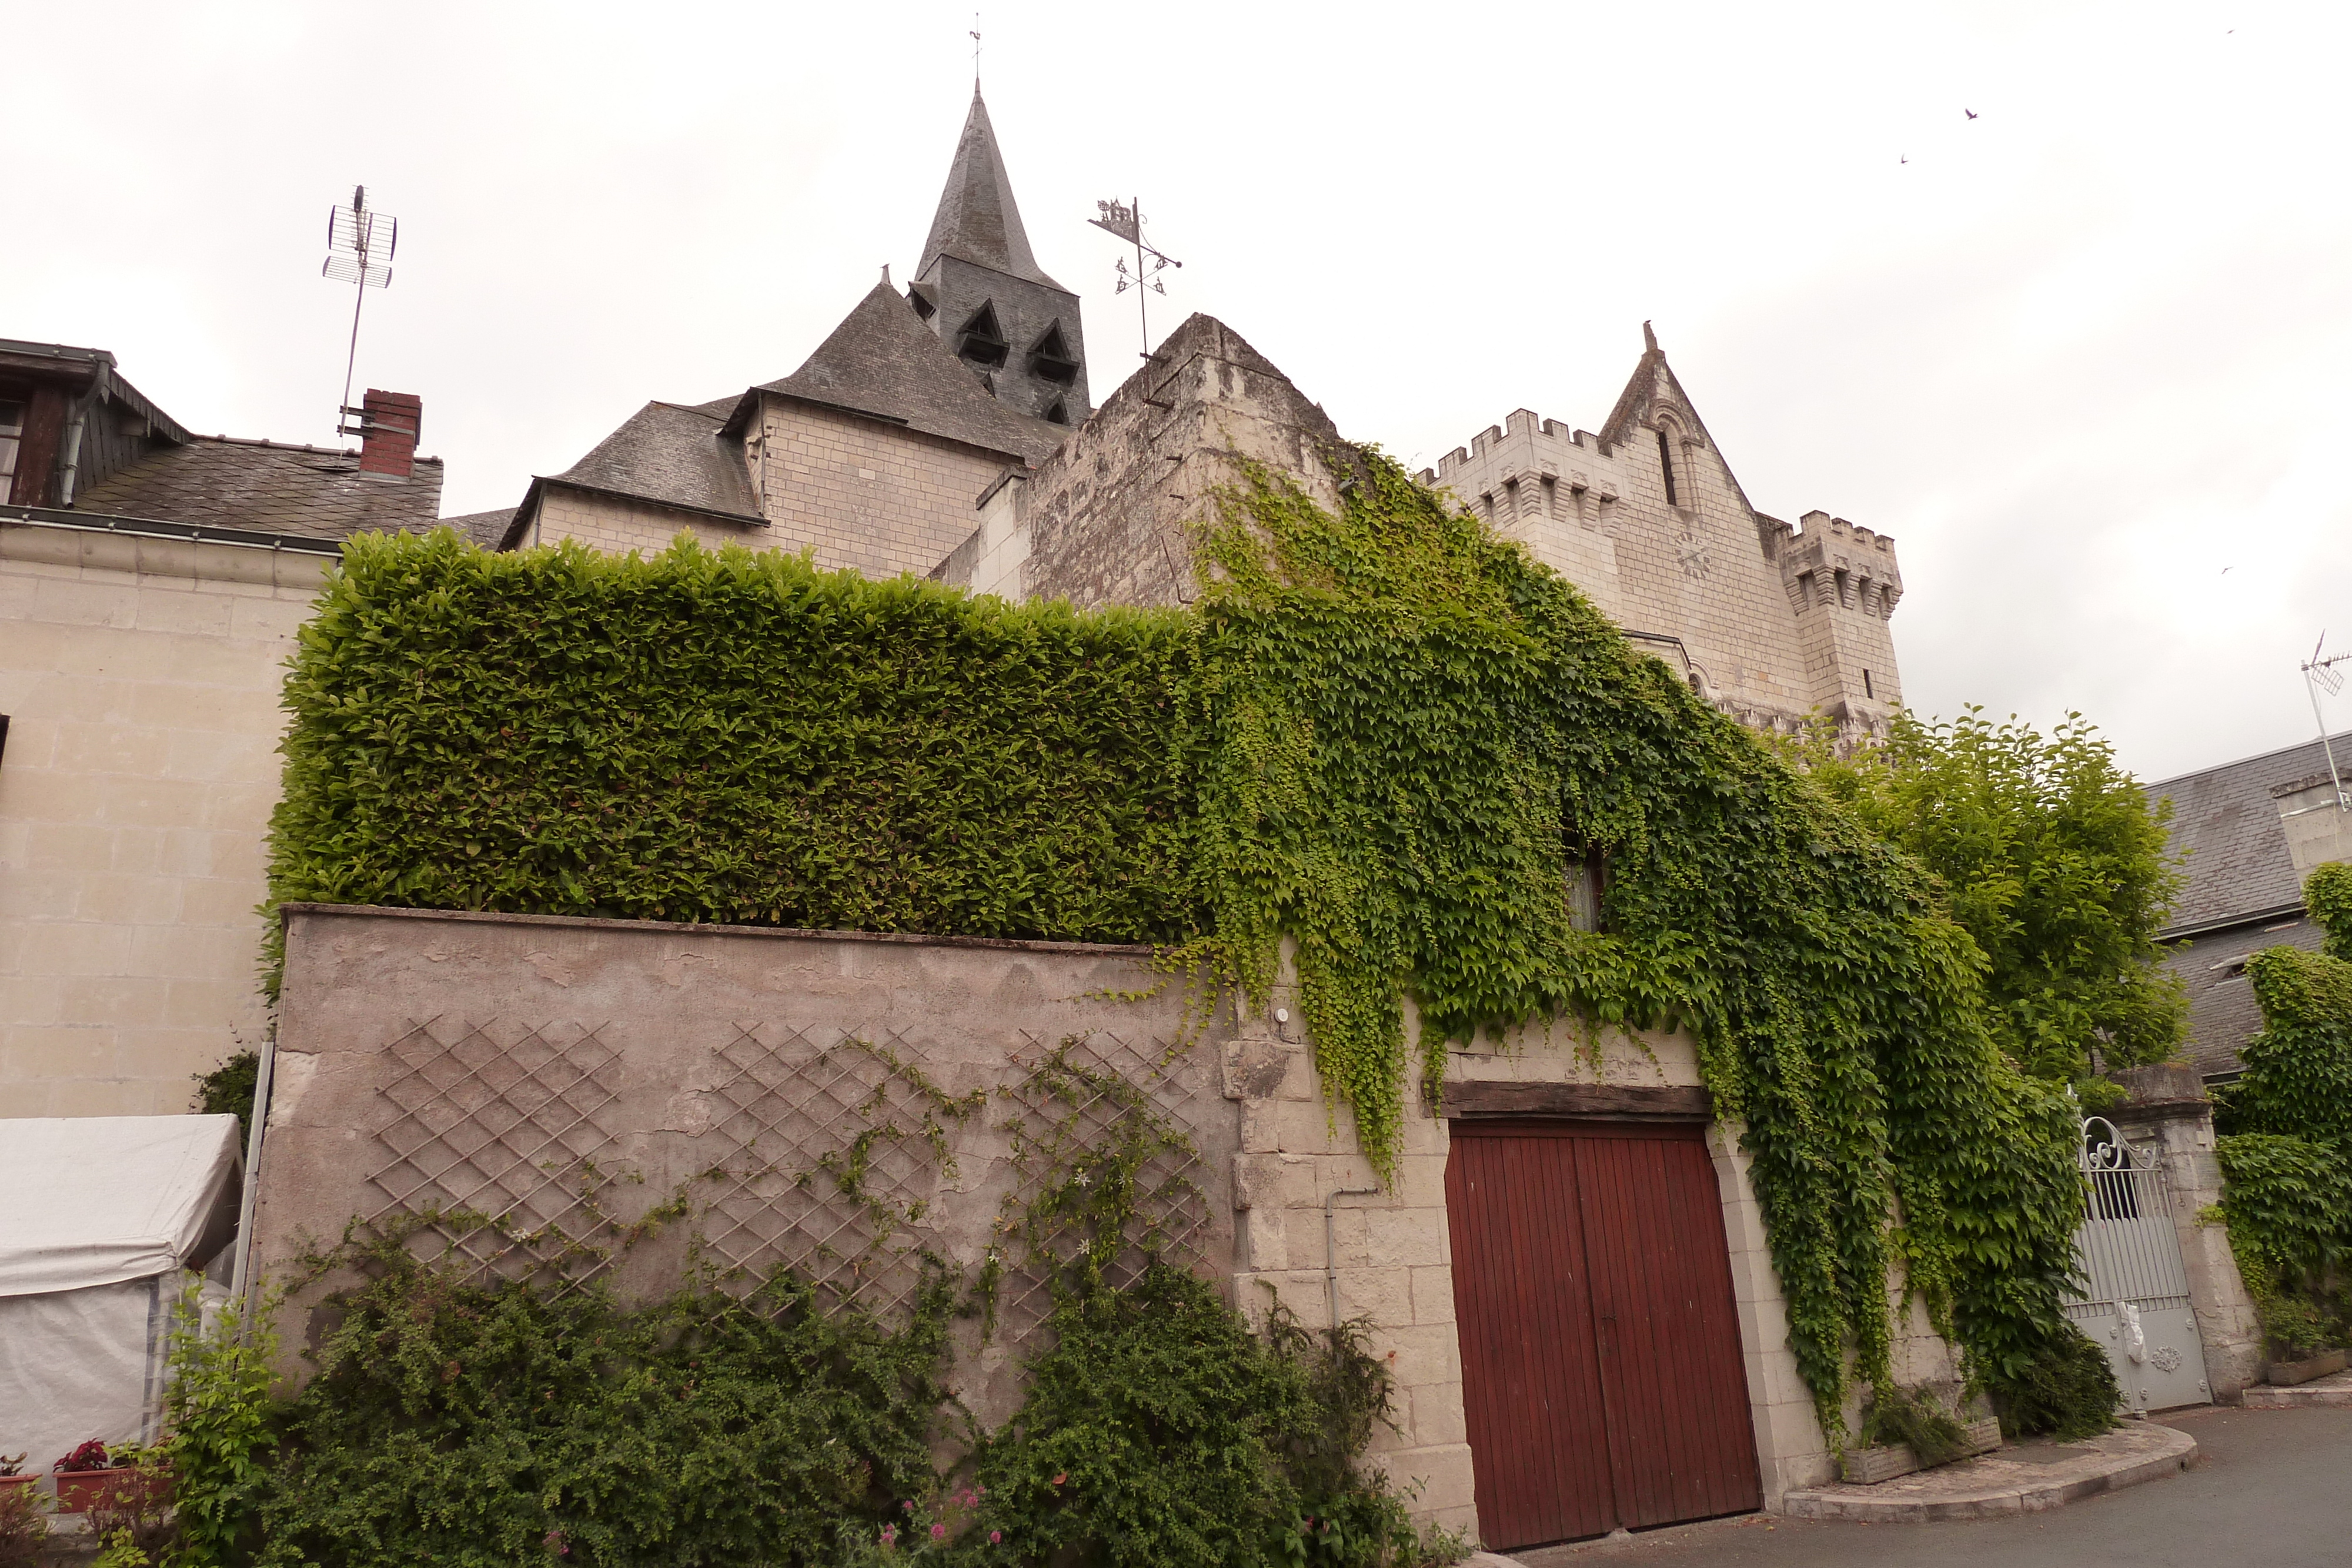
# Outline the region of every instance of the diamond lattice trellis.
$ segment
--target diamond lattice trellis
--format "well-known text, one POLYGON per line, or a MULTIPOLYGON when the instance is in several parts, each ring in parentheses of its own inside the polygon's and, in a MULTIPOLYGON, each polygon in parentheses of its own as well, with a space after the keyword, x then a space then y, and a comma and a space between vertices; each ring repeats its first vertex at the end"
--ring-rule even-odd
POLYGON ((613 1139, 599 1119, 616 1097, 617 1055, 591 1027, 435 1019, 411 1024, 387 1052, 396 1071, 377 1094, 392 1112, 376 1138, 391 1157, 367 1178, 386 1199, 368 1218, 372 1223, 404 1215, 460 1212, 486 1222, 429 1226, 450 1257, 467 1260, 476 1280, 521 1278, 548 1271, 575 1283, 603 1271, 610 1260, 596 1244, 610 1224, 595 1199, 611 1179, 594 1162, 613 1139))
POLYGON ((739 1024, 735 1038, 719 1052, 723 1077, 711 1096, 724 1106, 712 1129, 734 1147, 713 1173, 720 1186, 706 1208, 702 1243, 722 1266, 731 1286, 748 1289, 782 1267, 814 1284, 830 1306, 853 1300, 879 1314, 908 1307, 920 1286, 924 1247, 938 1245, 928 1223, 950 1157, 945 1142, 950 1124, 977 1111, 976 1102, 950 1103, 899 1064, 903 1040, 891 1031, 870 1038, 837 1028, 784 1030, 739 1024))
POLYGON ((1169 1107, 1176 1100, 1167 1042, 1153 1039, 1130 1040, 1106 1030, 1054 1040, 1029 1031, 1020 1075, 1001 1092, 1014 1113, 1006 1123, 1019 1175, 1013 1209, 1000 1228, 1004 1270, 997 1301, 1000 1333, 1013 1344, 1028 1340, 1052 1311, 1054 1278, 1100 1239, 1108 1257, 1101 1277, 1115 1288, 1133 1282, 1152 1254, 1182 1267, 1197 1263, 1210 1220, 1194 1127, 1169 1107), (1125 1149, 1135 1152, 1129 1219, 1114 1246, 1097 1235, 1082 1217, 1088 1190, 1105 1176, 1106 1162, 1125 1149), (1076 1200, 1066 1210, 1057 1197, 1076 1200))

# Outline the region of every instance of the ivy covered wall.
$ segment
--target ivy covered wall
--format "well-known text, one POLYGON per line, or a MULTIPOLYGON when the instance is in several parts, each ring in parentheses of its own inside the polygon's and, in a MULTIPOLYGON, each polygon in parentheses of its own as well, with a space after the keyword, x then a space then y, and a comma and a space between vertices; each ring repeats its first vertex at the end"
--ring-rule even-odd
POLYGON ((1187 612, 1086 613, 823 574, 786 559, 679 547, 650 562, 563 549, 483 558, 449 538, 356 540, 294 664, 287 790, 272 843, 278 898, 966 934, 1141 940, 1261 994, 1291 937, 1322 1082, 1381 1169, 1397 1149, 1410 1073, 1439 1071, 1443 1051, 1407 1062, 1402 1007, 1416 998, 1430 1044, 1549 1015, 1690 1031, 1724 1116, 1740 1121, 1802 1372, 1833 1435, 1848 1375, 1885 1383, 1893 1263, 1996 1389, 2070 1345, 2058 1307, 2079 1208, 2070 1103, 2023 1078, 1993 1044, 1978 952, 1918 870, 1622 637, 1564 581, 1370 452, 1334 454, 1344 507, 1327 511, 1278 475, 1249 473, 1199 543, 1203 592, 1187 612), (1575 916, 1578 868, 1601 877, 1598 929, 1575 916))

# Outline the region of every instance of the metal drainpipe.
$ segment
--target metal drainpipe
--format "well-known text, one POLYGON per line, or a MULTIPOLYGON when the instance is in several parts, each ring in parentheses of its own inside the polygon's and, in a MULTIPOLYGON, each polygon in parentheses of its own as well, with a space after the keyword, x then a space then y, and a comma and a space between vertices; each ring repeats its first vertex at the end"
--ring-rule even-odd
POLYGON ((1378 1186, 1352 1186, 1335 1189, 1328 1195, 1323 1205, 1326 1222, 1326 1272, 1330 1327, 1336 1329, 1339 1324, 1337 1288, 1336 1249, 1334 1228, 1334 1205, 1343 1196, 1370 1195, 1381 1191, 1378 1186))
POLYGON ((79 455, 89 412, 98 405, 109 386, 110 358, 94 375, 91 387, 79 402, 68 423, 60 481, 60 493, 58 504, 60 509, 71 508, 78 486, 79 455))

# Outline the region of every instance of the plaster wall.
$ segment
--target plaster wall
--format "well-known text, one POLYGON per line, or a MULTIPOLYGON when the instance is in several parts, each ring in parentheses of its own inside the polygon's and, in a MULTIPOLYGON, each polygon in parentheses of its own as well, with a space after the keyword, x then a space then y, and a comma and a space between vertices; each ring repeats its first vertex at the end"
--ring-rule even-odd
MULTIPOLYGON (((1118 1035, 1152 1061, 1183 1035, 1181 987, 1159 988, 1143 948, 300 905, 289 907, 274 1092, 258 1170, 257 1260, 280 1277, 309 1246, 338 1237, 350 1218, 398 1208, 400 1141, 413 1138, 415 1041, 421 1025, 445 1041, 478 1033, 502 1050, 591 1037, 613 1056, 609 1103, 593 1113, 599 1166, 619 1177, 604 1200, 623 1223, 734 1156, 730 1052, 742 1039, 857 1035, 887 1045, 950 1094, 1002 1088, 1041 1048, 1072 1036, 1118 1035)), ((1465 1436, 1444 1182, 1451 1124, 1415 1102, 1393 1187, 1378 1188, 1348 1117, 1325 1103, 1287 976, 1260 1010, 1221 1011, 1150 1093, 1195 1140, 1208 1218, 1196 1257, 1244 1311, 1261 1316, 1277 1299, 1309 1327, 1328 1323, 1328 1262, 1341 1319, 1362 1318, 1398 1380, 1397 1430, 1379 1438, 1378 1462, 1419 1490, 1423 1516, 1475 1531, 1474 1463, 1465 1436), (1325 1253, 1324 1203, 1334 1194, 1330 1252, 1325 1253)), ((1786 1312, 1735 1126, 1710 1132, 1738 1304, 1746 1381, 1768 1502, 1830 1474, 1828 1448, 1787 1344, 1786 1312)), ((1688 1087, 1700 1079, 1686 1037, 1604 1034, 1596 1057, 1565 1027, 1521 1030, 1497 1048, 1453 1051, 1451 1078, 1688 1087)), ((950 1131, 958 1173, 937 1187, 924 1240, 965 1270, 980 1264, 1016 1176, 1002 1129, 972 1124, 950 1131)), ((986 1422, 1003 1419, 1018 1396, 1009 1348, 982 1346, 965 1324, 959 1382, 986 1422)), ((1896 1375, 1911 1383, 1949 1378, 1952 1356, 1914 1312, 1898 1337, 1896 1375)), ((648 1242, 622 1263, 625 1287, 656 1291, 677 1274, 686 1238, 648 1242)), ((305 1296, 286 1320, 289 1347, 303 1343, 305 1296)))
POLYGON ((267 1021, 257 983, 267 821, 278 795, 282 665, 334 559, 333 556, 9 523, 0 525, 0 710, 10 716, 0 771, 0 1117, 173 1113, 189 1108, 192 1077, 262 1038, 267 1021))
POLYGON ((2299 877, 2324 862, 2352 861, 2352 810, 2336 802, 2335 781, 2324 777, 2276 797, 2284 831, 2294 868, 2299 877))

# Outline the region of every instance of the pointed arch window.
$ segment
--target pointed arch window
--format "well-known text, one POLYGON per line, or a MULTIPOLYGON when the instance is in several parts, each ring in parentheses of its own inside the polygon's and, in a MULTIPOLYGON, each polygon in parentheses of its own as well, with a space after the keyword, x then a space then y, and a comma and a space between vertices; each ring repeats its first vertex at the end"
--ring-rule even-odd
POLYGON ((1080 367, 1065 337, 1059 322, 1055 320, 1030 350, 1029 363, 1032 372, 1043 380, 1063 387, 1074 386, 1080 367))
POLYGON ((959 333, 958 353, 968 362, 992 370, 1003 366, 1010 349, 991 302, 985 302, 967 319, 959 333))
POLYGON ((1045 412, 1043 417, 1050 423, 1066 425, 1070 423, 1066 404, 1063 400, 1057 399, 1045 412))
POLYGON ((1665 500, 1670 507, 1683 505, 1679 497, 1672 436, 1667 426, 1661 424, 1656 433, 1658 449, 1661 464, 1665 500))

